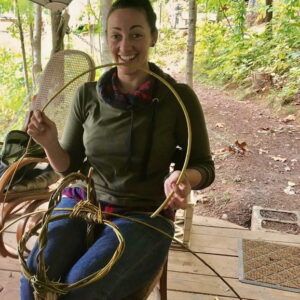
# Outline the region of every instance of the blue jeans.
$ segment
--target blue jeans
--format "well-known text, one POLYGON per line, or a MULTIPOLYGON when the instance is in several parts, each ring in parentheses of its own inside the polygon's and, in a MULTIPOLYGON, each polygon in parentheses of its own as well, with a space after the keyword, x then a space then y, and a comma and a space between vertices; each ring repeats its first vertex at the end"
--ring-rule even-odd
MULTIPOLYGON (((105 277, 85 287, 73 290, 66 295, 60 296, 59 300, 116 300, 125 298, 144 286, 150 280, 154 277, 163 263, 167 255, 171 240, 158 232, 141 224, 122 218, 115 218, 111 221, 117 225, 125 241, 125 248, 121 257, 105 277)), ((93 244, 86 250, 86 222, 76 219, 64 219, 49 223, 48 232, 48 242, 44 254, 45 263, 48 268, 47 273, 49 279, 53 281, 59 281, 67 283, 73 283, 103 268, 111 258, 118 244, 118 241, 112 229, 107 226, 101 226, 93 244)), ((174 231, 173 224, 163 217, 150 218, 148 214, 138 213, 133 213, 129 216, 157 227, 173 237, 174 231)), ((33 289, 26 277, 21 277, 21 300, 33 300, 33 289)), ((27 264, 33 274, 37 268, 36 257, 39 249, 36 244, 28 257, 27 264)), ((78 202, 69 198, 63 198, 57 207, 62 208, 71 208, 78 202)), ((62 212, 53 212, 57 214, 62 212)))

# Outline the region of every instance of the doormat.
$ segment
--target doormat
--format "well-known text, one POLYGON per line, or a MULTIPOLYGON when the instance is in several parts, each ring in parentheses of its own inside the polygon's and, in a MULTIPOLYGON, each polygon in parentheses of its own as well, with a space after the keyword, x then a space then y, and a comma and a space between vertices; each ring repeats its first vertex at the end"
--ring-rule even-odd
POLYGON ((296 247, 262 241, 241 239, 238 246, 239 258, 239 280, 242 282, 257 285, 300 293, 300 246, 296 247))

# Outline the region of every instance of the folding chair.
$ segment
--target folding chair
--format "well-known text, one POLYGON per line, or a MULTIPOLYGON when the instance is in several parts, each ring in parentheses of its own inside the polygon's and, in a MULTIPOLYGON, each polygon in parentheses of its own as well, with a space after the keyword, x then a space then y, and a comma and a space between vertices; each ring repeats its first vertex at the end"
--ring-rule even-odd
POLYGON ((167 273, 168 265, 168 261, 167 257, 166 260, 161 268, 152 280, 151 280, 147 283, 141 288, 137 291, 131 295, 122 300, 167 300, 167 273), (151 294, 153 293, 155 288, 158 288, 158 295, 156 294, 152 296, 151 294))

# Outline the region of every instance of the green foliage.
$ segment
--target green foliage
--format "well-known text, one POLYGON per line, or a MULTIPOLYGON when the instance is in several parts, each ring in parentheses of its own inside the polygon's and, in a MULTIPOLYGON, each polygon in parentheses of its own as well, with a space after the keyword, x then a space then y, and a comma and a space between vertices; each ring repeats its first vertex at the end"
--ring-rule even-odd
POLYGON ((233 18, 233 22, 234 26, 233 28, 235 37, 238 39, 240 39, 244 38, 244 33, 246 29, 245 25, 246 15, 246 1, 242 0, 235 0, 237 1, 233 1, 230 3, 230 7, 233 18))
MULTIPOLYGON (((282 87, 279 92, 278 96, 281 101, 283 104, 287 104, 291 103, 294 99, 295 94, 296 95, 300 95, 300 67, 292 67, 286 73, 284 78, 283 79, 284 84, 282 84, 282 87)), ((298 66, 299 66, 300 61, 298 58, 298 66)))
MULTIPOLYGON (((34 10, 33 3, 27 0, 17 0, 17 4, 19 12, 21 23, 24 31, 29 30, 29 25, 34 23, 34 10)), ((17 11, 15 5, 15 1, 13 0, 2 0, 0 4, 0 12, 4 13, 7 12, 14 12, 16 19, 17 17, 17 11)), ((13 38, 19 38, 19 30, 17 22, 14 22, 7 28, 13 38)))
POLYGON ((1 126, 0 131, 0 137, 8 131, 12 129, 20 129, 23 125, 26 108, 23 104, 26 103, 26 91, 24 79, 23 75, 23 71, 22 60, 21 55, 14 54, 7 50, 3 48, 0 51, 0 65, 2 66, 0 69, 0 122, 1 126))
POLYGON ((230 0, 197 0, 197 4, 199 8, 203 11, 216 13, 223 10, 223 8, 227 7, 227 4, 230 3, 230 0))
POLYGON ((13 10, 14 0, 2 0, 0 5, 1 11, 2 13, 6 12, 11 11, 13 10))
MULTIPOLYGON (((31 1, 25 0, 19 0, 17 1, 18 5, 20 14, 24 19, 24 21, 26 21, 29 23, 33 21, 33 4, 31 1)), ((14 0, 1 0, 0 6, 0 10, 2 13, 9 12, 14 12, 15 9, 14 4, 14 0)))
POLYGON ((151 60, 158 64, 162 67, 167 67, 178 62, 183 60, 183 55, 186 50, 186 38, 185 33, 171 28, 165 27, 160 30, 159 35, 159 41, 156 45, 151 56, 151 60))
MULTIPOLYGON (((87 24, 83 25, 79 27, 75 30, 73 31, 78 34, 88 33, 90 28, 91 24, 87 24)), ((101 33, 102 30, 101 25, 100 23, 93 25, 92 31, 94 32, 92 33, 101 33)))
MULTIPOLYGON (((23 125, 26 108, 26 91, 23 68, 21 53, 16 54, 3 48, 4 49, 0 49, 0 62, 1 66, 0 73, 0 136, 1 136, 11 129, 20 129, 23 125)), ((29 25, 33 23, 34 17, 33 3, 27 0, 17 0, 17 4, 21 22, 22 23, 24 32, 29 31, 29 25)), ((2 13, 13 12, 17 19, 17 12, 14 0, 2 0, 0 4, 0 10, 2 13)), ((19 29, 16 22, 12 22, 10 26, 7 28, 12 37, 19 39, 19 29)), ((27 54, 27 61, 30 60, 27 54)))
POLYGON ((79 19, 81 21, 86 18, 87 15, 88 17, 89 23, 77 28, 75 32, 79 34, 82 33, 88 33, 91 28, 91 24, 92 22, 93 26, 92 31, 95 33, 101 33, 103 29, 101 27, 100 12, 102 4, 100 1, 91 3, 89 0, 85 6, 85 9, 79 19), (92 21, 90 24, 91 19, 92 21))
MULTIPOLYGON (((271 31, 265 30, 257 34, 251 27, 245 27, 246 6, 239 1, 227 2, 226 18, 219 22, 206 22, 197 29, 197 44, 195 50, 195 74, 198 79, 207 82, 214 82, 220 84, 234 83, 237 85, 249 84, 249 79, 252 73, 259 72, 269 72, 273 77, 277 100, 283 104, 291 102, 296 97, 300 94, 300 38, 300 19, 297 15, 300 9, 300 2, 297 0, 276 1, 273 8, 273 19, 270 25, 271 31)), ((259 17, 261 13, 261 5, 256 9, 259 17)))

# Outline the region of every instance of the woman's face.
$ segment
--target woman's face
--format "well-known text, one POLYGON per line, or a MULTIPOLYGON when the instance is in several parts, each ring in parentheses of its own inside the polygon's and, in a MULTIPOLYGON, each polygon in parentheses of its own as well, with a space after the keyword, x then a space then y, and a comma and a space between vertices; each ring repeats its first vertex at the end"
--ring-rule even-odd
MULTIPOLYGON (((110 52, 115 62, 120 63, 134 64, 148 69, 148 55, 149 47, 155 44, 157 37, 156 33, 152 34, 145 15, 143 12, 136 9, 128 8, 117 9, 109 16, 107 26, 107 39, 110 52)), ((124 74, 130 74, 134 73, 133 68, 122 66, 118 66, 118 75, 124 74)))

